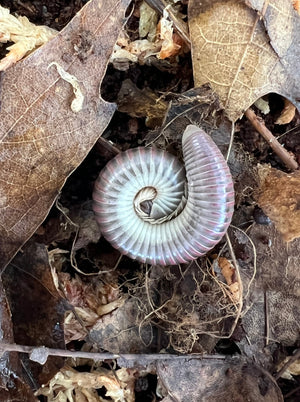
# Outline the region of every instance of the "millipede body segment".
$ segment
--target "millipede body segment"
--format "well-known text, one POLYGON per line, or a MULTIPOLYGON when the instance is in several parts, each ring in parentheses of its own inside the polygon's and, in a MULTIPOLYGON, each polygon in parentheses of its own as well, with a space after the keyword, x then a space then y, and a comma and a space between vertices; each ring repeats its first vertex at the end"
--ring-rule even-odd
POLYGON ((119 154, 109 162, 101 172, 95 183, 93 195, 93 209, 102 234, 121 253, 145 263, 167 265, 185 263, 205 254, 219 242, 225 233, 231 221, 234 207, 234 192, 232 178, 227 164, 222 154, 209 135, 197 126, 188 125, 182 139, 184 166, 173 155, 155 148, 135 148, 119 154))

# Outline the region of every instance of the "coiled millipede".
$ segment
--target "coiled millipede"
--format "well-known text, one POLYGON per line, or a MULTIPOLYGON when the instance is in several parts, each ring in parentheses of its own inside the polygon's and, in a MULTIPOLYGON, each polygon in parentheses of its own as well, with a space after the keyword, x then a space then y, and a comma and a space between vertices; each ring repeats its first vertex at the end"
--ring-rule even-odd
POLYGON ((225 233, 231 221, 234 207, 234 194, 232 177, 225 159, 211 137, 198 127, 189 124, 184 132, 182 142, 185 169, 175 156, 155 148, 137 148, 121 153, 108 162, 96 181, 93 194, 93 209, 102 234, 121 253, 145 263, 167 265, 185 263, 205 254, 219 242, 225 233))

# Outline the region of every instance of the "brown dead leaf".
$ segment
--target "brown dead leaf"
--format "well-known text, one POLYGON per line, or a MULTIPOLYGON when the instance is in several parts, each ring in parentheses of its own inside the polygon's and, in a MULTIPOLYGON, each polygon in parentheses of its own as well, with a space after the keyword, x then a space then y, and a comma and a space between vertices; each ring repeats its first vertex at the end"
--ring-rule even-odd
POLYGON ((128 297, 124 296, 116 300, 104 305, 100 306, 99 307, 97 310, 97 314, 100 316, 111 313, 113 311, 118 308, 123 306, 127 298, 128 297))
MULTIPOLYGON (((250 286, 248 299, 252 306, 243 316, 241 322, 246 336, 239 344, 240 349, 245 351, 247 356, 251 357, 252 352, 256 353, 258 348, 265 362, 266 357, 265 352, 266 342, 273 346, 277 343, 287 346, 292 346, 296 344, 299 338, 299 315, 300 293, 299 285, 300 281, 299 259, 300 251, 300 238, 287 244, 273 225, 261 225, 254 223, 247 232, 255 247, 257 272, 255 278, 255 286, 250 286)), ((254 262, 253 248, 246 236, 244 236, 245 244, 241 245, 244 254, 249 256, 247 267, 251 266, 254 262)), ((249 287, 250 275, 244 271, 242 278, 246 296, 249 287)), ((238 231, 234 229, 234 237, 238 238, 238 231)))
POLYGON ((218 260, 219 267, 221 268, 222 275, 223 275, 228 285, 231 285, 234 279, 235 269, 227 259, 228 258, 223 257, 219 257, 218 260))
POLYGON ((115 105, 104 102, 99 95, 99 88, 106 69, 107 62, 123 22, 124 12, 130 0, 103 2, 93 0, 88 2, 66 27, 52 40, 20 62, 3 73, 1 89, 0 134, 1 141, 0 150, 1 159, 0 236, 0 247, 1 267, 5 266, 21 246, 33 233, 37 227, 44 219, 66 179, 82 161, 107 125, 115 109, 115 105), (82 109, 76 113, 71 110, 71 103, 74 96, 72 85, 60 77, 55 66, 48 68, 53 61, 57 63, 67 72, 73 75, 77 81, 84 98, 82 109))
POLYGON ((65 336, 66 344, 74 340, 83 340, 86 336, 89 330, 97 326, 97 322, 100 321, 102 316, 110 313, 118 308, 122 307, 127 297, 121 297, 114 302, 109 303, 105 305, 100 306, 96 313, 91 309, 87 307, 75 307, 74 310, 76 313, 76 317, 73 312, 74 311, 69 311, 65 318, 65 336))
POLYGON ((151 41, 155 39, 157 22, 158 22, 158 15, 156 11, 152 8, 144 1, 142 1, 142 2, 139 9, 140 13, 139 26, 139 37, 142 38, 148 36, 148 39, 151 41))
POLYGON ((97 322, 104 315, 110 313, 124 304, 126 297, 120 295, 119 286, 115 283, 106 284, 100 281, 99 278, 91 277, 83 279, 77 275, 72 279, 68 273, 56 272, 53 264, 52 268, 54 276, 57 278, 56 282, 60 284, 59 288, 63 289, 68 302, 75 308, 67 313, 65 317, 65 323, 64 327, 66 344, 73 340, 83 340, 86 336, 88 332, 97 322))
POLYGON ((92 345, 97 345, 98 348, 104 349, 113 353, 149 353, 153 340, 154 335, 149 325, 138 328, 140 311, 139 309, 138 302, 132 298, 128 298, 123 305, 115 310, 110 314, 105 315, 99 320, 97 322, 91 330, 89 336, 89 340, 92 345))
POLYGON ((158 98, 158 96, 151 90, 147 88, 141 90, 135 86, 133 82, 129 78, 122 82, 122 86, 119 92, 117 102, 119 111, 126 113, 133 117, 142 117, 146 116, 146 126, 154 128, 161 125, 166 113, 168 105, 166 102, 158 98))
MULTIPOLYGON (((261 185, 258 203, 264 212, 274 223, 277 229, 282 235, 284 240, 288 242, 300 237, 300 211, 299 207, 300 197, 300 171, 296 171, 292 173, 285 173, 276 169, 261 167, 260 170, 267 171, 268 173, 261 185)), ((261 177, 266 176, 262 172, 261 177)))
MULTIPOLYGON (((300 374, 300 359, 297 359, 297 360, 290 364, 286 370, 281 376, 281 378, 284 378, 289 380, 293 380, 293 376, 299 376, 300 374)), ((293 358, 293 356, 287 356, 277 367, 277 371, 279 371, 286 363, 290 361, 291 358, 293 358)))
POLYGON ((87 307, 96 312, 102 305, 106 305, 112 302, 119 300, 120 296, 120 290, 118 284, 113 282, 105 284, 97 278, 90 278, 85 281, 79 276, 77 275, 72 279, 69 274, 60 272, 58 275, 59 281, 70 304, 77 307, 87 307))
POLYGON ((299 108, 300 78, 299 62, 300 52, 300 19, 293 7, 290 0, 268 0, 266 10, 264 10, 265 1, 261 0, 234 1, 230 0, 212 2, 208 0, 204 1, 190 0, 189 5, 189 22, 192 46, 192 53, 195 85, 200 86, 208 81, 217 93, 226 110, 228 117, 233 121, 237 120, 247 108, 259 98, 270 92, 275 92, 284 96, 289 99, 299 108))
POLYGON ((284 99, 284 107, 280 115, 276 121, 275 124, 282 125, 287 124, 291 122, 295 116, 295 112, 296 110, 295 106, 287 99, 284 99))
POLYGON ((293 6, 300 16, 300 1, 298 0, 292 0, 293 6))
POLYGON ((154 143, 161 146, 167 147, 170 142, 178 141, 181 145, 182 134, 186 126, 192 122, 195 124, 201 120, 201 127, 212 136, 213 140, 221 149, 226 155, 230 138, 231 124, 227 118, 223 115, 219 118, 222 112, 216 93, 214 93, 209 85, 204 85, 200 88, 192 89, 178 95, 169 103, 169 107, 164 122, 163 126, 158 129, 149 132, 146 137, 146 142, 148 145, 154 143))
POLYGON ((177 55, 179 52, 183 43, 183 41, 181 45, 174 40, 176 37, 173 33, 173 24, 172 22, 168 20, 168 14, 164 12, 164 14, 159 23, 157 28, 160 40, 162 40, 161 49, 158 56, 160 59, 164 59, 173 56, 177 55))
POLYGON ((235 302, 238 302, 240 299, 240 289, 239 284, 236 279, 235 276, 235 269, 227 258, 223 257, 219 257, 217 260, 219 266, 222 274, 225 279, 227 284, 229 288, 228 296, 235 302))
POLYGON ((135 40, 131 42, 129 35, 125 32, 121 32, 114 49, 112 56, 110 60, 116 69, 125 70, 129 69, 129 62, 144 64, 147 63, 155 63, 152 59, 153 56, 158 59, 164 59, 175 56, 188 50, 186 45, 187 33, 186 24, 183 20, 184 16, 169 5, 161 10, 163 15, 157 25, 158 16, 156 12, 143 0, 137 13, 140 17, 139 24, 139 39, 135 40), (174 25, 181 32, 181 36, 176 32, 174 32, 174 25))
POLYGON ((224 360, 213 359, 213 355, 209 360, 186 359, 186 361, 171 361, 157 364, 157 368, 159 379, 172 397, 170 400, 196 402, 200 401, 211 402, 219 401, 226 402, 238 401, 261 402, 283 402, 282 394, 277 384, 270 374, 265 371, 251 362, 241 358, 237 357, 224 360))

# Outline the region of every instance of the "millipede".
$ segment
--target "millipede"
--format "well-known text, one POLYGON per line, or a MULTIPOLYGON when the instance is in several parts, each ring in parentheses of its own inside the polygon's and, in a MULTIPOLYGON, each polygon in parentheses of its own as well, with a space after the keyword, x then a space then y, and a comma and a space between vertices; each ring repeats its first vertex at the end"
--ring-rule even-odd
POLYGON ((184 165, 173 155, 163 150, 144 147, 133 148, 119 154, 107 163, 96 180, 93 193, 93 209, 102 234, 110 244, 123 254, 144 263, 164 265, 174 265, 188 262, 204 255, 220 241, 226 232, 231 221, 234 208, 234 191, 232 177, 228 166, 221 152, 210 136, 197 126, 187 125, 182 137, 182 146, 184 165))

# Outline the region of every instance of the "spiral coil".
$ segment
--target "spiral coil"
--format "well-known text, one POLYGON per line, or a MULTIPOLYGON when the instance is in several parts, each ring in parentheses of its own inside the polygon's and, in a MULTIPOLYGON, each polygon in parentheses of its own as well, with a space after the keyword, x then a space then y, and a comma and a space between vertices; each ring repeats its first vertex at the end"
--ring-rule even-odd
POLYGON ((95 183, 93 195, 93 209, 102 234, 121 253, 145 263, 167 265, 185 263, 205 254, 219 242, 225 233, 230 223, 234 207, 234 194, 232 177, 222 154, 211 138, 201 129, 195 126, 189 125, 183 135, 182 142, 185 167, 172 155, 164 151, 153 148, 141 148, 131 149, 118 155, 110 161, 101 172, 95 183), (185 184, 187 180, 187 197, 185 197, 185 184))

